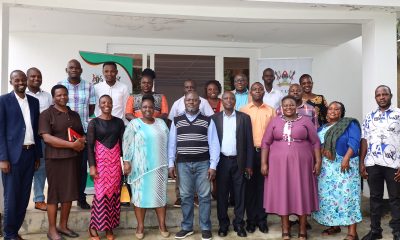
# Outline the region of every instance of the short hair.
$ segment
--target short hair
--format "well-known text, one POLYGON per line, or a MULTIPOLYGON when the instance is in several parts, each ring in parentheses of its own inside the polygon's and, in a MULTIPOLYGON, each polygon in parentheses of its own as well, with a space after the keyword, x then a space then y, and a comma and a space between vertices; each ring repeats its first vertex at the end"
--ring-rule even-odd
POLYGON ((263 72, 263 74, 268 71, 272 72, 274 75, 274 70, 271 68, 266 68, 263 72))
POLYGON ((283 105, 283 102, 288 99, 290 99, 294 101, 295 103, 296 101, 296 100, 293 96, 289 95, 287 95, 283 97, 281 101, 281 105, 283 105))
POLYGON ((99 99, 99 103, 100 105, 100 100, 103 98, 108 98, 112 101, 110 102, 113 102, 113 100, 111 96, 107 94, 102 95, 99 99))
POLYGON ((250 87, 250 90, 254 85, 258 84, 256 85, 261 85, 265 91, 264 86, 261 82, 257 81, 258 82, 254 82, 250 87))
POLYGON ((226 94, 230 94, 232 97, 233 95, 233 97, 235 100, 236 102, 236 97, 234 93, 231 91, 224 91, 224 94, 223 92, 222 97, 226 94))
POLYGON ((151 78, 153 81, 156 77, 155 71, 151 70, 153 69, 147 68, 143 70, 142 73, 142 77, 146 77, 144 76, 151 78))
POLYGON ((246 75, 242 73, 239 73, 234 75, 234 80, 236 77, 237 76, 242 76, 240 77, 244 78, 245 81, 248 82, 248 78, 247 75, 246 75))
POLYGON ((40 73, 41 75, 41 72, 38 68, 34 67, 32 67, 28 69, 26 73, 27 77, 29 75, 31 71, 36 71, 40 73))
POLYGON ((191 82, 192 83, 194 88, 196 88, 196 86, 197 86, 195 81, 192 79, 186 79, 183 84, 185 84, 187 82, 191 82))
POLYGON ((142 100, 141 105, 142 105, 144 101, 148 100, 152 102, 154 106, 155 100, 152 94, 145 94, 142 96, 142 100))
POLYGON ((379 88, 387 88, 390 94, 391 95, 392 95, 390 87, 386 85, 380 85, 375 89, 375 93, 379 88))
POLYGON ((10 74, 10 81, 12 79, 12 75, 16 73, 24 75, 26 78, 26 74, 21 70, 13 70, 10 74))
POLYGON ((186 99, 186 96, 190 94, 194 94, 198 96, 200 99, 200 97, 197 91, 191 91, 193 92, 189 92, 185 93, 184 97, 185 96, 186 99))
POLYGON ((341 110, 341 117, 342 119, 345 115, 346 110, 345 107, 343 103, 338 101, 332 101, 329 105, 328 107, 333 104, 338 104, 340 106, 341 110))
POLYGON ((108 65, 113 66, 117 69, 117 66, 115 62, 105 62, 104 64, 103 62, 103 67, 101 68, 105 69, 103 68, 108 65))
POLYGON ((209 85, 213 84, 217 86, 219 94, 222 92, 222 87, 219 81, 215 80, 211 80, 207 82, 206 81, 205 88, 205 96, 207 96, 207 89, 209 85))
POLYGON ((299 79, 299 83, 301 84, 302 80, 308 78, 310 78, 312 82, 312 78, 311 75, 307 74, 302 74, 304 75, 301 75, 299 79))
POLYGON ((61 89, 65 89, 68 95, 68 91, 67 87, 63 86, 65 85, 58 84, 54 86, 53 86, 51 90, 51 94, 54 99, 55 92, 56 90, 61 89))

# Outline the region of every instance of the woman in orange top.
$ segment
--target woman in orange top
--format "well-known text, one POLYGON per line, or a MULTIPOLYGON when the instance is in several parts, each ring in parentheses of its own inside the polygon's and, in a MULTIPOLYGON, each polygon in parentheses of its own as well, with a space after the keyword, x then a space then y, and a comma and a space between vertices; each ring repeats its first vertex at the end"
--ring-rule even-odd
POLYGON ((215 114, 221 111, 222 111, 222 102, 220 98, 218 98, 222 90, 222 87, 220 83, 216 80, 209 80, 205 85, 205 94, 208 102, 212 108, 215 114))
POLYGON ((140 81, 141 93, 139 94, 134 94, 128 98, 125 109, 125 115, 126 119, 130 121, 135 118, 139 118, 143 117, 140 109, 143 95, 150 94, 155 98, 154 107, 154 117, 159 118, 167 119, 168 113, 168 104, 166 98, 163 94, 152 92, 153 88, 154 80, 156 76, 155 72, 150 68, 146 68, 142 73, 142 76, 140 81))

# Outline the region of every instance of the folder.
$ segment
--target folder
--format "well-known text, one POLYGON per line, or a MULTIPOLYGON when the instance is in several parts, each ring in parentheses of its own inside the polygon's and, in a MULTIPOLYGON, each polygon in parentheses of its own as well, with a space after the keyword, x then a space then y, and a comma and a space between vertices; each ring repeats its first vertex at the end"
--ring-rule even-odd
POLYGON ((67 129, 68 133, 68 141, 73 142, 74 142, 80 138, 82 138, 82 135, 79 134, 71 128, 70 127, 67 129))

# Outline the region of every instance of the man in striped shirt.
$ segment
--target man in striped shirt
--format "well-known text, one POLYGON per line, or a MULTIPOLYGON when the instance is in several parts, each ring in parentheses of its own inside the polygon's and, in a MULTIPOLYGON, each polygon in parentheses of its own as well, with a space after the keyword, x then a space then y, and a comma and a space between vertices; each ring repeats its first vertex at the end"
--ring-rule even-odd
POLYGON ((185 105, 185 113, 173 118, 169 135, 168 148, 169 170, 170 177, 175 178, 175 159, 176 163, 177 172, 180 178, 179 187, 181 200, 182 200, 181 206, 183 217, 181 225, 182 229, 175 236, 176 239, 182 239, 193 234, 194 195, 197 190, 199 201, 199 210, 200 228, 202 232, 202 240, 209 240, 212 238, 211 229, 211 221, 210 217, 211 211, 211 189, 210 182, 215 179, 217 166, 219 161, 220 153, 220 146, 216 128, 214 121, 208 116, 201 113, 199 109, 200 101, 199 95, 195 92, 190 92, 185 95, 184 101, 185 105))
MULTIPOLYGON (((310 119, 316 128, 318 128, 319 127, 317 115, 315 110, 314 107, 302 101, 303 90, 302 87, 298 84, 291 84, 289 88, 289 93, 288 95, 292 96, 296 99, 297 113, 301 115, 310 119)), ((277 116, 281 116, 282 114, 282 107, 280 107, 276 109, 277 116)))

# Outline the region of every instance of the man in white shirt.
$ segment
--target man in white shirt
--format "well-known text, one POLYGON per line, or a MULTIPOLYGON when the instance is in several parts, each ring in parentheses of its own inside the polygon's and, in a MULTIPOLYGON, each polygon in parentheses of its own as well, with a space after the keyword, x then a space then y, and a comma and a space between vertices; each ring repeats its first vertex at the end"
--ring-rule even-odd
MULTIPOLYGON (((168 118, 172 121, 175 117, 185 113, 185 110, 184 97, 183 95, 181 98, 174 102, 174 103, 168 116, 168 118)), ((214 112, 207 100, 201 97, 200 98, 200 106, 199 108, 201 113, 207 116, 210 116, 214 114, 214 112)), ((189 79, 184 82, 184 95, 186 94, 187 93, 196 91, 196 84, 193 80, 189 79)))
POLYGON ((27 80, 26 74, 20 70, 13 70, 10 75, 10 82, 14 90, 10 93, 0 96, 0 169, 2 173, 2 181, 4 192, 4 217, 3 221, 4 225, 4 240, 16 239, 23 239, 18 233, 19 229, 21 228, 29 201, 30 194, 35 167, 38 168, 39 160, 42 156, 42 150, 40 138, 38 134, 39 106, 39 101, 35 98, 26 94, 27 80))
MULTIPOLYGON (((27 70, 27 88, 26 93, 34 97, 39 100, 40 112, 42 112, 48 108, 53 102, 51 94, 45 91, 40 88, 42 84, 42 75, 40 70, 34 67, 27 70)), ((34 195, 33 200, 35 203, 35 209, 46 211, 47 209, 47 205, 45 202, 45 197, 43 192, 46 179, 45 164, 45 160, 43 156, 40 160, 39 168, 35 171, 33 181, 33 189, 34 195)), ((44 149, 44 144, 42 140, 42 146, 44 149)))
POLYGON ((399 136, 400 132, 400 109, 391 105, 392 94, 390 88, 384 85, 379 85, 375 91, 375 98, 378 108, 367 114, 362 126, 362 135, 360 151, 360 173, 364 179, 368 179, 368 183, 370 190, 370 206, 371 230, 361 240, 373 240, 382 238, 381 218, 382 213, 384 186, 385 181, 389 195, 389 200, 392 218, 389 223, 390 227, 392 228, 393 240, 400 240, 400 140, 399 136))
POLYGON ((125 105, 129 96, 128 87, 123 83, 117 80, 117 73, 118 75, 117 65, 113 62, 107 62, 103 64, 103 70, 102 70, 105 81, 100 82, 94 86, 95 90, 96 100, 96 104, 95 113, 98 117, 101 113, 98 104, 100 97, 104 95, 108 95, 113 99, 113 104, 112 115, 116 117, 120 118, 124 121, 126 126, 128 122, 125 117, 125 105))
POLYGON ((263 98, 263 102, 268 105, 276 109, 281 105, 281 100, 284 96, 284 95, 280 90, 276 89, 273 88, 273 83, 275 79, 275 77, 274 70, 270 68, 266 68, 263 72, 263 76, 262 78, 264 82, 265 90, 265 94, 263 98))

